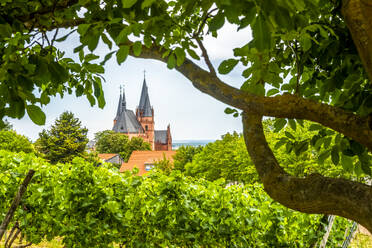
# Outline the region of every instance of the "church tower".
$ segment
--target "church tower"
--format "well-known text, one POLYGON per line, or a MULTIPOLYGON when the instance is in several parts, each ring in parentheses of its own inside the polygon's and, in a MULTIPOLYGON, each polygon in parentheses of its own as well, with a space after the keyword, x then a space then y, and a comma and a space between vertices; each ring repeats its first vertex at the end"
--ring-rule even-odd
POLYGON ((150 140, 149 141, 153 150, 155 149, 154 142, 154 111, 152 107, 151 106, 148 93, 148 88, 146 83, 146 79, 144 78, 141 95, 139 104, 136 110, 136 115, 137 119, 141 125, 145 133, 146 140, 150 140))

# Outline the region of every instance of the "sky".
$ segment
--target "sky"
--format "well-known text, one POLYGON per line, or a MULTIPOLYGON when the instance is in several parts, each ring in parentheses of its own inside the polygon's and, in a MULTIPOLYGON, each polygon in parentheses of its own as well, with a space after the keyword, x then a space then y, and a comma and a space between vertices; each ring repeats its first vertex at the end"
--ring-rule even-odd
MULTIPOLYGON (((103 85, 103 90, 105 95, 106 105, 102 110, 97 106, 91 107, 85 96, 65 95, 62 100, 59 96, 51 98, 51 102, 42 108, 46 115, 46 123, 42 127, 33 123, 26 114, 22 119, 7 119, 18 133, 25 135, 34 141, 38 138, 39 132, 50 127, 62 112, 71 111, 89 131, 87 136, 92 140, 94 133, 105 130, 112 129, 113 123, 117 108, 120 91, 120 85, 124 85, 127 104, 127 109, 135 110, 138 105, 144 77, 144 71, 146 71, 146 80, 151 104, 154 108, 155 130, 165 130, 169 123, 173 140, 213 140, 218 139, 227 132, 242 131, 241 119, 224 113, 224 109, 228 106, 197 90, 188 79, 175 70, 169 70, 165 63, 153 60, 128 57, 126 61, 119 66, 114 57, 105 64, 105 71, 103 75, 106 81, 103 85)), ((204 43, 212 63, 217 70, 219 64, 225 59, 233 57, 233 48, 240 47, 246 44, 251 38, 251 32, 247 29, 236 33, 236 26, 227 24, 218 32, 218 38, 206 37, 204 43)), ((224 82, 235 87, 240 87, 245 80, 241 75, 242 67, 237 66, 229 75, 218 75, 224 82)), ((80 45, 77 35, 72 35, 65 41, 57 45, 59 49, 66 52, 65 57, 77 58, 72 49, 80 45)), ((101 41, 95 52, 102 57, 110 51, 101 41)), ((199 65, 206 69, 205 64, 200 60, 199 65)))

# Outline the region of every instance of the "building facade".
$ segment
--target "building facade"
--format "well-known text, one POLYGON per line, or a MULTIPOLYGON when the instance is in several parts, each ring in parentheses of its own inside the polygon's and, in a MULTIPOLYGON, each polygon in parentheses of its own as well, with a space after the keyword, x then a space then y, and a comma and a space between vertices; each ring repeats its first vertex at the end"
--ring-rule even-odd
POLYGON ((152 150, 159 151, 172 151, 172 140, 170 128, 170 125, 168 125, 167 130, 155 130, 154 110, 150 103, 147 84, 144 78, 139 104, 135 113, 131 110, 127 109, 125 96, 125 92, 120 92, 118 107, 116 116, 114 120, 113 131, 127 135, 130 138, 135 137, 139 137, 143 138, 145 142, 151 143, 152 150))

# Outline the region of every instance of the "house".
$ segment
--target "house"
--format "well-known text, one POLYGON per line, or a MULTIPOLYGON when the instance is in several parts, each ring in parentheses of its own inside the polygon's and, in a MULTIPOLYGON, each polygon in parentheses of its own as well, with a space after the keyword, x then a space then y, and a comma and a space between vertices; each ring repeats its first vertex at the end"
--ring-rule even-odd
POLYGON ((164 159, 164 157, 170 161, 171 162, 173 162, 173 157, 176 153, 176 151, 133 151, 127 163, 122 163, 122 165, 120 169, 120 172, 129 171, 133 170, 133 169, 138 167, 139 171, 138 175, 143 175, 150 171, 154 166, 155 163, 164 159))
POLYGON ((118 164, 122 164, 123 161, 119 154, 105 153, 101 154, 98 154, 98 157, 108 163, 118 164))
POLYGON ((172 151, 172 140, 170 128, 169 124, 166 130, 155 130, 154 114, 154 110, 150 103, 147 84, 144 78, 141 95, 138 107, 136 109, 136 114, 134 111, 127 109, 125 96, 125 92, 121 90, 120 91, 119 103, 118 104, 116 116, 114 120, 113 127, 113 131, 126 135, 130 138, 135 137, 140 137, 144 139, 144 141, 150 143, 152 150, 159 151, 172 151))

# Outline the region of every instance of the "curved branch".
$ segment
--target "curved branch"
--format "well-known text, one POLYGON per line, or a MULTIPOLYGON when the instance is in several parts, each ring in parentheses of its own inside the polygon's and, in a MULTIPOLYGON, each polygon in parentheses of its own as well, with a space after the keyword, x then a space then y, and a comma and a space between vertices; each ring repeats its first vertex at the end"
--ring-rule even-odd
POLYGON ((347 25, 351 33, 355 46, 357 47, 358 53, 363 63, 365 69, 371 81, 372 81, 372 22, 372 6, 369 1, 363 0, 342 0, 342 13, 345 19, 347 25))
POLYGON ((262 127, 262 115, 244 112, 243 115, 243 128, 246 145, 250 156, 264 185, 265 191, 275 200, 287 207, 306 213, 329 214, 342 216, 356 221, 364 226, 370 231, 372 231, 372 187, 364 184, 343 179, 339 179, 324 177, 319 174, 313 174, 305 178, 300 178, 294 177, 286 173, 279 165, 272 151, 268 145, 262 127))
MULTIPOLYGON (((287 94, 270 97, 263 97, 254 95, 230 86, 211 73, 204 70, 190 60, 186 58, 184 63, 176 69, 192 82, 196 88, 220 101, 237 108, 256 113, 263 116, 268 116, 282 118, 289 118, 304 119, 316 122, 333 129, 353 139, 363 145, 367 147, 369 151, 372 151, 372 130, 367 117, 363 117, 336 107, 300 97, 295 95, 287 94)), ((153 46, 151 48, 143 47, 142 52, 138 57, 149 59, 155 59, 167 63, 167 57, 162 57, 161 47, 153 46)), ((131 56, 136 56, 131 52, 131 56)))

